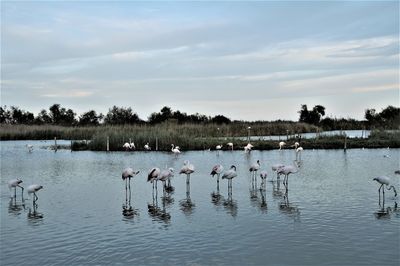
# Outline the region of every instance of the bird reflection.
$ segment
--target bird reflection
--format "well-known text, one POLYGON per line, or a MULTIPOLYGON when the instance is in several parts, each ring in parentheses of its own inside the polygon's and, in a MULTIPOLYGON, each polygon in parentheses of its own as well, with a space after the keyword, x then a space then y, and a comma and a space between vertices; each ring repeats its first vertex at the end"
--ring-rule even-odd
POLYGON ((273 198, 281 198, 284 194, 283 195, 283 190, 281 190, 280 186, 281 184, 279 180, 278 179, 275 183, 275 181, 271 181, 272 183, 272 187, 273 189, 272 194, 273 198))
POLYGON ((391 218, 391 214, 394 213, 398 216, 400 211, 397 206, 397 202, 395 202, 393 208, 391 207, 386 207, 385 209, 385 203, 383 200, 383 204, 382 204, 380 209, 375 212, 374 214, 377 220, 378 219, 389 219, 391 218))
POLYGON ((166 210, 166 200, 163 200, 162 203, 162 207, 161 209, 158 205, 158 199, 157 194, 153 195, 152 203, 148 203, 148 212, 151 218, 152 216, 153 220, 160 221, 167 223, 169 223, 171 216, 166 210))
POLYGON ((237 208, 238 210, 237 201, 235 200, 233 200, 232 193, 232 186, 228 186, 228 197, 227 199, 223 201, 223 205, 226 210, 232 217, 236 217, 237 215, 237 208))
POLYGON ((130 185, 127 189, 126 187, 126 195, 125 202, 122 206, 122 215, 126 218, 132 218, 136 215, 138 215, 138 211, 132 207, 131 202, 131 192, 130 185))
POLYGON ((266 186, 264 180, 262 180, 262 181, 259 188, 257 186, 257 181, 251 182, 250 197, 250 199, 252 206, 257 207, 263 212, 266 212, 267 208, 267 204, 265 194, 266 190, 266 186), (260 197, 259 195, 260 193, 260 197))
POLYGON ((191 215, 193 212, 195 205, 192 201, 190 197, 190 181, 191 180, 187 179, 186 184, 186 198, 180 201, 179 203, 181 208, 180 209, 187 215, 191 215))
POLYGON ((44 217, 42 213, 40 213, 37 211, 38 207, 38 205, 35 200, 33 203, 33 209, 29 208, 28 217, 29 220, 35 220, 42 219, 44 217))
POLYGON ((222 202, 224 199, 222 195, 220 194, 219 183, 217 183, 217 189, 216 193, 214 190, 211 194, 211 202, 216 206, 220 206, 222 202))
POLYGON ((23 199, 22 203, 17 203, 16 198, 14 197, 10 199, 8 211, 11 214, 17 215, 16 216, 21 214, 21 211, 25 209, 25 204, 23 199))
POLYGON ((300 218, 300 212, 299 208, 295 205, 290 203, 289 200, 288 190, 286 190, 283 198, 283 202, 282 200, 279 205, 279 209, 281 212, 286 214, 294 218, 294 220, 299 220, 300 218))

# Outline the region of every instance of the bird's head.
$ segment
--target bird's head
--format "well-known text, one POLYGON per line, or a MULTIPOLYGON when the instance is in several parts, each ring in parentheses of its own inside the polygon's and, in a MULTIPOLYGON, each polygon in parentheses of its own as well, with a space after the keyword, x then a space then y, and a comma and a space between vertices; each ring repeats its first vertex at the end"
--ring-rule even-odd
POLYGON ((19 184, 23 182, 21 179, 17 178, 17 183, 19 184))
POLYGON ((171 168, 170 166, 169 170, 172 174, 174 172, 174 168, 171 168))
POLYGON ((231 167, 230 168, 235 170, 236 172, 236 166, 235 165, 231 165, 231 167))

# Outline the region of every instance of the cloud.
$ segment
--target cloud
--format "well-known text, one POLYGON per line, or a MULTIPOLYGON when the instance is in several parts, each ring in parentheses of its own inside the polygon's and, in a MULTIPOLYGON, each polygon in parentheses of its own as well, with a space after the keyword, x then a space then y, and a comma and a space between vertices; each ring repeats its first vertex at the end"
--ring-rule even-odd
POLYGON ((72 90, 70 91, 58 91, 57 93, 51 94, 44 94, 40 95, 41 97, 52 98, 82 98, 91 96, 94 93, 87 91, 72 90))

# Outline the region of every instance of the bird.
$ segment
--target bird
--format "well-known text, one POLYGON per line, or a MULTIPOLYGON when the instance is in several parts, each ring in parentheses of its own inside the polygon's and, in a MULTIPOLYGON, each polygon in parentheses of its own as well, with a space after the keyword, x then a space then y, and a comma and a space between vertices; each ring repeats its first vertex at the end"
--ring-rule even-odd
POLYGON ((26 144, 27 149, 28 147, 28 152, 32 152, 33 150, 33 145, 29 144, 26 144))
POLYGON ((174 144, 171 144, 171 148, 172 146, 171 151, 174 153, 175 157, 176 155, 177 157, 180 152, 179 146, 176 146, 175 148, 174 144))
POLYGON ((250 173, 251 172, 253 179, 256 179, 256 175, 258 170, 259 170, 260 166, 260 163, 258 159, 257 162, 251 165, 249 169, 250 173))
POLYGON ((170 183, 170 179, 174 176, 173 174, 174 170, 173 168, 170 168, 162 170, 159 176, 159 180, 163 182, 164 192, 166 187, 171 187, 170 183), (168 181, 168 186, 166 186, 166 182, 168 181))
POLYGON ((126 149, 124 150, 130 150, 131 148, 130 143, 126 142, 127 143, 124 143, 122 147, 126 149))
POLYGON ((245 153, 250 153, 252 149, 254 146, 252 144, 248 143, 244 148, 245 153))
POLYGON ((31 184, 33 185, 28 186, 27 190, 29 195, 30 194, 34 193, 33 194, 34 196, 33 199, 34 204, 38 198, 36 194, 36 192, 37 192, 43 188, 43 186, 41 185, 35 184, 31 184))
POLYGON ((151 146, 150 148, 149 143, 148 143, 144 145, 144 149, 148 151, 152 150, 151 149, 151 146))
POLYGON ((230 147, 230 148, 233 152, 233 144, 234 143, 231 142, 227 143, 227 146, 230 147))
POLYGON ((297 167, 290 165, 286 166, 284 166, 278 169, 277 171, 280 175, 281 174, 285 175, 284 181, 283 182, 286 187, 287 190, 288 186, 288 176, 293 173, 297 173, 298 171, 297 167))
POLYGON ((122 180, 125 180, 125 186, 126 184, 125 189, 127 189, 128 187, 128 181, 129 179, 129 190, 130 188, 130 180, 139 173, 139 171, 135 171, 131 168, 127 168, 123 170, 122 175, 122 180))
POLYGON ((395 173, 396 174, 400 174, 400 170, 395 170, 394 174, 395 173))
MULTIPOLYGON (((265 183, 265 181, 267 177, 267 171, 264 170, 260 172, 260 176, 262 181, 262 185, 266 184, 265 183)), ((261 190, 261 187, 260 188, 261 190)))
POLYGON ((303 148, 302 147, 298 147, 296 150, 296 161, 297 159, 301 160, 301 154, 303 150, 303 148))
POLYGON ((300 145, 299 142, 295 142, 293 146, 294 146, 294 147, 296 151, 299 146, 300 145))
POLYGON ((279 143, 279 149, 280 151, 283 147, 284 145, 285 147, 286 143, 282 141, 280 142, 279 143))
POLYGON ((214 177, 216 174, 217 176, 217 185, 219 189, 219 178, 221 173, 223 172, 224 168, 221 164, 218 164, 216 165, 212 168, 212 170, 210 174, 211 175, 214 177))
POLYGON ((180 174, 186 174, 187 176, 187 183, 191 182, 190 181, 190 176, 195 170, 195 168, 193 164, 192 164, 187 160, 186 160, 179 173, 180 174))
POLYGON ((20 185, 23 181, 21 179, 17 178, 15 179, 13 179, 8 182, 8 186, 10 190, 13 188, 14 188, 14 196, 16 199, 16 188, 19 187, 20 187, 22 192, 21 193, 21 194, 23 198, 23 194, 24 188, 21 186, 20 185))
POLYGON ((155 167, 151 169, 148 174, 147 182, 151 182, 153 185, 153 191, 154 189, 154 185, 156 188, 157 190, 157 181, 161 171, 160 170, 159 168, 155 167), (155 182, 155 185, 154 184, 155 182))
POLYGON ((219 155, 219 151, 222 149, 222 145, 218 145, 215 147, 217 151, 217 155, 219 155))
POLYGON ((380 176, 372 179, 375 181, 376 181, 381 184, 381 185, 378 190, 379 194, 379 198, 380 196, 380 191, 383 186, 383 198, 384 196, 384 185, 386 185, 386 188, 389 190, 393 189, 394 193, 395 193, 395 197, 397 196, 397 192, 394 186, 392 184, 389 188, 390 182, 390 178, 386 176, 380 176))
POLYGON ((136 148, 134 142, 130 142, 129 144, 129 148, 132 150, 135 150, 136 148))
POLYGON ((236 167, 235 165, 232 165, 229 170, 225 171, 222 176, 222 179, 228 179, 228 191, 231 187, 232 189, 232 179, 237 176, 236 167))
POLYGON ((272 170, 277 173, 277 179, 280 179, 280 174, 278 170, 283 167, 285 166, 282 164, 275 164, 273 165, 272 166, 272 170))

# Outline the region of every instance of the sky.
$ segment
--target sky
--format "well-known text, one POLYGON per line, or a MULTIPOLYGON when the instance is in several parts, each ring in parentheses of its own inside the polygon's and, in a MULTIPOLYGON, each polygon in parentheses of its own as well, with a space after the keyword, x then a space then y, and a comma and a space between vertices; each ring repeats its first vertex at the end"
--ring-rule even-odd
POLYGON ((155 2, 115 1, 86 2, 36 1, 1 1, 1 105, 16 106, 36 114, 56 102, 80 114, 93 109, 105 113, 114 105, 132 108, 143 119, 165 106, 191 114, 196 112, 213 116, 219 114, 238 120, 298 120, 298 110, 306 103, 310 109, 317 104, 325 106, 327 116, 362 119, 366 108, 374 108, 379 111, 389 105, 399 106, 399 2, 370 1, 322 2, 285 1, 281 2, 264 1, 176 2, 159 1, 155 2))

